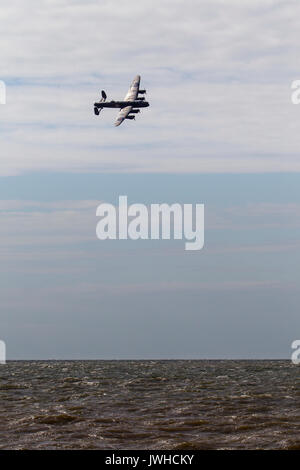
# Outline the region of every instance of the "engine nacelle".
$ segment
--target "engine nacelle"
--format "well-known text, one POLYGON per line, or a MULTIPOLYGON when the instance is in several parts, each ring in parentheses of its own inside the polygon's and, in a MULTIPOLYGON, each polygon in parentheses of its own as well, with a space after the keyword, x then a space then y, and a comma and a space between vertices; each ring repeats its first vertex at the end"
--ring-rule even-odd
POLYGON ((145 97, 139 97, 135 100, 140 101, 144 101, 145 99, 145 97))
POLYGON ((133 113, 135 114, 140 113, 140 109, 132 109, 130 112, 130 114, 133 113))
POLYGON ((131 116, 129 115, 124 118, 127 119, 134 120, 135 118, 135 116, 131 116))
POLYGON ((137 93, 142 94, 146 94, 146 90, 144 88, 143 90, 139 90, 139 92, 137 93))

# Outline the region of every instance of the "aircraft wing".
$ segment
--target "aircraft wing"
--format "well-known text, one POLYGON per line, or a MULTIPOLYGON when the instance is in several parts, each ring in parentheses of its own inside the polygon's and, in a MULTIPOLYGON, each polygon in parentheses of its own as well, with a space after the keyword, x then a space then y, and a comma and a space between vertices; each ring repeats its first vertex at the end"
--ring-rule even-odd
POLYGON ((135 101, 137 97, 139 89, 140 81, 141 78, 140 75, 137 75, 133 80, 129 89, 124 99, 124 101, 135 101))
POLYGON ((117 118, 115 122, 115 126, 119 126, 124 120, 131 110, 132 108, 132 106, 128 106, 126 107, 121 109, 117 116, 117 118))
MULTIPOLYGON (((127 93, 124 99, 124 101, 135 101, 137 97, 139 89, 140 81, 141 77, 138 74, 133 80, 127 93)), ((119 113, 115 122, 115 126, 119 126, 130 112, 132 108, 132 106, 128 106, 122 109, 121 109, 119 113)))

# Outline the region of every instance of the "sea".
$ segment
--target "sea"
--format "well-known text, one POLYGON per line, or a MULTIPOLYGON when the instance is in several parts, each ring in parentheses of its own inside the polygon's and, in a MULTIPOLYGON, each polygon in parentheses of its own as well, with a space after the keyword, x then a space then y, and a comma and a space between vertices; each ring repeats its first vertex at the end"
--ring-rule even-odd
POLYGON ((300 391, 299 382, 300 368, 289 361, 255 360, 248 361, 230 360, 146 360, 78 361, 10 361, 5 365, 0 365, 0 449, 40 449, 171 450, 250 449, 300 449, 300 391))

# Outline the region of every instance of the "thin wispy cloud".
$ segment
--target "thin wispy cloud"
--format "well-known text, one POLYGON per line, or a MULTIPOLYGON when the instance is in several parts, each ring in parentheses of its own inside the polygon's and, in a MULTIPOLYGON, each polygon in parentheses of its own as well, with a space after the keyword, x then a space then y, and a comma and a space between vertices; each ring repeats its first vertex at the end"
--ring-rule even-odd
POLYGON ((159 2, 132 0, 129 6, 120 1, 27 1, 13 0, 1 7, 0 21, 3 40, 1 58, 3 79, 7 81, 7 105, 1 108, 0 123, 2 131, 0 136, 1 158, 0 174, 5 175, 37 170, 129 172, 230 172, 300 171, 298 152, 300 138, 297 126, 300 110, 290 102, 290 82, 298 76, 298 23, 299 3, 295 1, 272 0, 265 2, 228 0, 203 1, 191 0, 186 2, 166 0, 159 2), (92 105, 103 87, 111 98, 123 98, 135 73, 140 73, 152 104, 135 123, 126 123, 119 129, 113 129, 114 112, 109 110, 98 118, 93 115, 92 105))

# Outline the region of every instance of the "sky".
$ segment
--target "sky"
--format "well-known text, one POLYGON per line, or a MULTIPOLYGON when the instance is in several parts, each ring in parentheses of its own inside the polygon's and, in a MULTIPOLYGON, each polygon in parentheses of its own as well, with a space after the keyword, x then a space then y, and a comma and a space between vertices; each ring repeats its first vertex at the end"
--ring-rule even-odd
POLYGON ((300 78, 298 39, 299 2, 295 0, 221 0, 153 1, 31 0, 5 0, 0 7, 0 25, 2 34, 0 79, 6 83, 6 105, 0 105, 0 253, 0 339, 6 341, 8 359, 36 359, 265 358, 290 358, 292 341, 300 337, 299 296, 300 135, 298 128, 300 107, 291 104, 291 82, 300 78), (127 195, 129 203, 200 203, 205 205, 205 246, 200 252, 185 252, 184 241, 101 241, 96 238, 96 208, 102 200, 117 205, 119 195, 127 195), (98 118, 93 113, 93 104, 103 88, 110 99, 123 99, 135 74, 140 74, 151 106, 138 115, 135 122, 124 122, 118 129, 113 126, 117 110, 104 110, 98 118))

